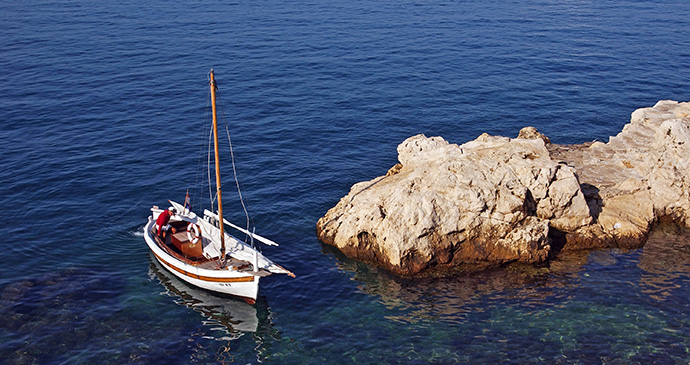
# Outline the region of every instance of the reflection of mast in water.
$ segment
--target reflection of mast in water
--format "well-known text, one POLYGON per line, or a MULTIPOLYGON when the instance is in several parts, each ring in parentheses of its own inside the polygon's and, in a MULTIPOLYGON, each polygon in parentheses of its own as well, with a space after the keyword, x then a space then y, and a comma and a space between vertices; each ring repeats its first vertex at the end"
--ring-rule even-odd
POLYGON ((193 287, 181 281, 164 269, 155 259, 151 259, 149 274, 151 278, 157 278, 160 282, 167 289, 168 295, 178 297, 175 303, 183 305, 200 313, 208 320, 205 324, 222 326, 221 330, 225 331, 233 339, 239 338, 244 332, 257 332, 259 321, 257 315, 257 308, 242 301, 231 298, 213 294, 198 288, 193 287))

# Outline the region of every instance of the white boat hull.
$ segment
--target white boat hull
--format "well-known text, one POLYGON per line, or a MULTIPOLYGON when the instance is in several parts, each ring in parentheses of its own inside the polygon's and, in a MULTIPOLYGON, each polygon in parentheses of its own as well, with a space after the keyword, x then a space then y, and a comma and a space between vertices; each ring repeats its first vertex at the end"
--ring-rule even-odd
POLYGON ((257 332, 259 323, 256 307, 239 301, 229 300, 224 296, 219 296, 214 293, 191 285, 179 279, 161 266, 151 253, 152 262, 149 268, 149 277, 156 278, 167 290, 167 295, 178 297, 176 304, 183 305, 198 312, 206 318, 217 324, 220 324, 227 329, 227 334, 235 339, 244 332, 257 332))
POLYGON ((234 270, 230 267, 222 269, 206 269, 184 262, 169 254, 160 247, 154 238, 152 232, 152 228, 155 223, 154 219, 150 219, 144 229, 144 235, 146 243, 160 264, 167 270, 182 280, 192 285, 215 292, 240 297, 250 302, 255 302, 258 296, 259 282, 260 277, 234 270))

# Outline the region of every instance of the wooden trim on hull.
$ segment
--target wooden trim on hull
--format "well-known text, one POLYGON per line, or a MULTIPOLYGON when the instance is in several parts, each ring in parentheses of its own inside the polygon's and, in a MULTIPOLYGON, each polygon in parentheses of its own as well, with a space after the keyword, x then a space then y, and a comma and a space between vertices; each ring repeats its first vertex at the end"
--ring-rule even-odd
MULTIPOLYGON (((217 277, 205 275, 201 275, 173 265, 167 260, 162 257, 166 255, 171 255, 170 260, 174 260, 178 259, 176 253, 171 251, 169 247, 160 245, 160 241, 158 241, 156 235, 151 232, 151 228, 155 221, 151 220, 144 228, 144 237, 150 251, 158 262, 167 270, 188 284, 209 291, 241 299, 251 305, 255 304, 258 296, 258 289, 260 277, 253 275, 237 277, 217 277)), ((186 260, 180 260, 191 269, 195 270, 210 271, 207 269, 203 269, 198 266, 198 262, 186 262, 186 260)), ((221 274, 230 273, 229 269, 228 271, 217 271, 221 274)), ((209 270, 214 272, 217 270, 209 270)))
POLYGON ((166 266, 171 268, 176 271, 186 276, 199 280, 213 282, 225 282, 223 283, 232 282, 251 282, 255 281, 255 277, 251 276, 232 278, 222 278, 205 276, 194 274, 176 267, 172 265, 153 252, 153 253, 158 260, 166 266))

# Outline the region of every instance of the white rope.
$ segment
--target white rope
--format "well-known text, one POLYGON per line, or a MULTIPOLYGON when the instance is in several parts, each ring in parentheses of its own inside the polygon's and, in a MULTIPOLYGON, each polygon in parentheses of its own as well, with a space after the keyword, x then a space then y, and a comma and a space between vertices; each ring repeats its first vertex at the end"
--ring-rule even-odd
POLYGON ((214 195, 212 190, 211 173, 210 174, 211 166, 211 150, 212 140, 213 130, 212 127, 209 131, 208 153, 207 162, 207 172, 208 184, 209 192, 211 207, 211 211, 214 211, 213 206, 215 199, 214 200, 214 195))
POLYGON ((237 176, 235 162, 234 154, 230 137, 229 132, 229 128, 226 122, 226 132, 229 144, 230 151, 234 177, 239 197, 241 203, 246 217, 246 228, 249 232, 250 221, 249 216, 241 191, 239 183, 237 176))

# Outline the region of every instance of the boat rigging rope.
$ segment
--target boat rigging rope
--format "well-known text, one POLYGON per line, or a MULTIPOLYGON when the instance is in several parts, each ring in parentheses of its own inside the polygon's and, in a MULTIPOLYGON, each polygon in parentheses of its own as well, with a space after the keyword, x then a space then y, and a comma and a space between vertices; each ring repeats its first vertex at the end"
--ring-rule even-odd
MULTIPOLYGON (((214 206, 215 198, 213 193, 211 175, 211 153, 213 142, 213 128, 209 126, 208 132, 207 149, 207 169, 206 167, 208 185, 209 193, 210 211, 214 212, 214 206)), ((212 120, 211 99, 211 93, 210 89, 207 89, 207 103, 206 107, 207 113, 205 118, 207 121, 212 120)), ((210 84, 210 71, 207 75, 207 80, 210 84)))
POLYGON ((208 153, 207 160, 207 176, 209 184, 208 184, 210 199, 211 207, 211 211, 215 210, 214 209, 213 206, 217 196, 217 192, 214 196, 211 184, 211 152, 212 138, 213 130, 211 129, 210 128, 209 133, 208 153))
MULTIPOLYGON (((193 211, 194 209, 192 202, 197 202, 197 207, 201 208, 204 181, 203 174, 204 171, 202 163, 205 148, 210 148, 211 139, 209 138, 206 143, 202 143, 198 146, 200 152, 198 155, 197 165, 195 175, 195 182, 192 188, 192 192, 189 203, 193 211)), ((210 89, 207 88, 207 95, 206 99, 207 101, 205 110, 206 114, 205 118, 202 120, 201 141, 205 140, 205 135, 212 132, 205 121, 210 119, 211 111, 210 89)), ((213 199, 211 194, 211 210, 213 210, 213 199)), ((208 167, 204 170, 209 174, 210 174, 208 167)), ((209 192, 211 191, 211 187, 209 184, 209 192)))
MULTIPOLYGON (((237 175, 235 160, 231 139, 229 133, 229 129, 228 124, 225 118, 225 115, 222 104, 220 102, 221 116, 225 125, 226 133, 228 140, 231 157, 234 178, 239 198, 245 214, 246 220, 246 229, 249 233, 250 224, 250 220, 247 208, 245 204, 243 196, 240 187, 239 181, 237 175)), ((219 97, 217 94, 217 100, 219 97)))
POLYGON ((233 171, 234 176, 239 197, 241 203, 246 217, 246 230, 249 231, 250 224, 250 220, 248 212, 241 192, 239 182, 238 180, 235 166, 234 155, 230 138, 229 133, 229 129, 226 123, 226 132, 228 139, 230 148, 233 171))
MULTIPOLYGON (((212 190, 210 182, 210 157, 212 141, 212 127, 205 123, 204 124, 204 132, 206 132, 206 127, 208 127, 208 138, 206 144, 208 151, 206 173, 207 171, 207 178, 209 182, 208 186, 209 190, 210 200, 210 206, 212 212, 214 202, 212 190)), ((212 109, 211 108, 211 93, 210 89, 207 89, 207 94, 206 101, 207 99, 206 110, 206 116, 205 120, 211 120, 212 109)), ((199 197, 201 197, 201 187, 199 190, 199 197)), ((210 73, 207 75, 210 83, 210 73)), ((203 155, 204 154, 200 155, 200 160, 203 155)), ((199 165, 201 165, 201 161, 199 161, 199 165)))
MULTIPOLYGON (((223 108, 223 104, 220 99, 220 93, 216 85, 216 97, 217 103, 220 107, 220 115, 225 125, 226 133, 228 140, 231 157, 232 166, 235 183, 240 201, 244 211, 246 219, 246 229, 248 233, 250 230, 250 219, 247 207, 244 200, 237 175, 234 153, 228 125, 223 108)), ((211 145, 213 144, 211 141, 213 137, 211 129, 209 136, 208 155, 207 159, 208 169, 209 193, 211 196, 211 211, 213 211, 213 203, 217 198, 217 192, 214 198, 211 186, 211 175, 210 171, 211 167, 211 145)), ((245 243, 247 240, 247 236, 245 236, 245 243)), ((209 75, 209 82, 210 80, 210 73, 209 75)), ((223 224, 220 221, 219 224, 223 224)))

